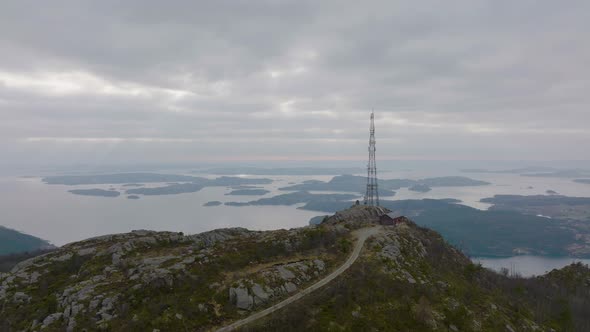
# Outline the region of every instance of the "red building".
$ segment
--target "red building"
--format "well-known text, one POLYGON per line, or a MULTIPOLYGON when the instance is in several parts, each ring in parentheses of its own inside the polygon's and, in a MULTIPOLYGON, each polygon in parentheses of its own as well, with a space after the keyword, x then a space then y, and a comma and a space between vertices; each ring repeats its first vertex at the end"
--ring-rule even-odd
POLYGON ((399 216, 393 217, 391 212, 390 214, 385 214, 379 217, 379 223, 382 225, 397 225, 402 223, 406 223, 408 220, 407 218, 403 216, 399 216))

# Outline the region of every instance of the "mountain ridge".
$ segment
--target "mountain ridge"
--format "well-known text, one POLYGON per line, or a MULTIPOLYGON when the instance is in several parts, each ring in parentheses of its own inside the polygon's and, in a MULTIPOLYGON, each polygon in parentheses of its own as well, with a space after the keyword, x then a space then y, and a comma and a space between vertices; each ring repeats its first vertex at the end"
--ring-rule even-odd
MULTIPOLYGON (((135 231, 128 233, 106 235, 68 244, 53 252, 22 262, 9 273, 0 274, 0 301, 5 303, 0 313, 1 327, 8 331, 117 330, 136 331, 215 330, 273 305, 312 285, 342 266, 352 252, 355 230, 376 225, 384 211, 360 205, 340 212, 316 226, 274 231, 252 231, 241 228, 221 229, 193 235, 174 232, 135 231)), ((586 325, 589 321, 577 314, 576 303, 588 300, 588 287, 583 284, 577 302, 559 306, 571 308, 569 320, 560 321, 560 312, 539 312, 526 293, 513 293, 513 286, 534 290, 539 281, 513 279, 485 270, 449 244, 437 233, 407 220, 396 226, 383 226, 383 231, 368 239, 351 267, 331 282, 287 307, 242 327, 244 331, 287 330, 355 330, 510 331, 546 331, 586 325)), ((590 278, 587 267, 582 267, 579 273, 581 279, 590 278)), ((548 276, 552 283, 559 279, 548 276)))

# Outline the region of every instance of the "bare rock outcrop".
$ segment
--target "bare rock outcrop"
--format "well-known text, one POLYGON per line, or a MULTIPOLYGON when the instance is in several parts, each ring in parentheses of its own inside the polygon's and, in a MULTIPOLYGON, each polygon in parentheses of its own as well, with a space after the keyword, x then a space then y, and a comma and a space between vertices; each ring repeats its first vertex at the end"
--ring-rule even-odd
POLYGON ((360 225, 368 223, 377 223, 382 215, 392 212, 384 207, 372 206, 359 205, 355 205, 350 208, 342 211, 337 212, 332 216, 327 218, 323 223, 332 224, 344 223, 349 224, 355 224, 360 225))

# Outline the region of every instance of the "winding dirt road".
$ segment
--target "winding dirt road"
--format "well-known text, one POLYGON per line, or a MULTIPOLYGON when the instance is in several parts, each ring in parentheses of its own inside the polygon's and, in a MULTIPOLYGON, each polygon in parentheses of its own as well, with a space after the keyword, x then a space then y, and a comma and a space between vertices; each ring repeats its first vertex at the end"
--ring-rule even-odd
POLYGON ((217 330, 217 332, 224 332, 234 330, 272 313, 298 300, 320 288, 332 281, 350 267, 357 259, 367 238, 378 233, 381 229, 380 225, 375 227, 365 228, 354 231, 353 234, 357 239, 354 249, 352 253, 343 265, 338 268, 327 276, 316 283, 286 299, 268 308, 253 314, 247 317, 217 330))

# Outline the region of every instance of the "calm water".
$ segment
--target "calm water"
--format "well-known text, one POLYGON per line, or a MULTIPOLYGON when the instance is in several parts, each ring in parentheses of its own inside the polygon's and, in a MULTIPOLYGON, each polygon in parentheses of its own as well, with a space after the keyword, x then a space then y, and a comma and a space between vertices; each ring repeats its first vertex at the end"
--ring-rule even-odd
POLYGON ((575 262, 581 262, 584 264, 590 264, 590 259, 578 259, 566 257, 548 257, 523 255, 506 258, 473 258, 473 262, 480 262, 485 267, 500 272, 501 268, 505 268, 519 274, 525 277, 536 276, 544 274, 554 269, 558 269, 575 262))
MULTIPOLYGON (((329 180, 333 176, 255 176, 275 179, 274 183, 264 187, 272 192, 264 196, 225 196, 232 189, 220 187, 207 188, 195 193, 158 196, 143 196, 138 200, 129 200, 123 195, 117 198, 81 196, 66 192, 75 188, 107 188, 126 189, 118 185, 65 186, 44 184, 37 178, 0 177, 0 224, 46 239, 58 245, 102 234, 125 232, 135 229, 182 231, 186 233, 196 233, 222 227, 244 227, 257 230, 263 230, 298 227, 307 225, 310 218, 325 213, 299 210, 295 206, 203 207, 204 203, 214 200, 223 201, 248 201, 281 193, 276 188, 310 179, 329 180)), ((497 194, 544 194, 546 190, 551 189, 565 195, 590 197, 590 185, 575 183, 568 179, 535 178, 509 174, 489 174, 441 173, 419 171, 383 172, 381 178, 419 178, 449 175, 462 175, 491 182, 491 186, 435 188, 427 193, 416 193, 401 188, 393 199, 454 198, 462 200, 464 204, 483 209, 488 208, 487 204, 479 203, 479 199, 497 194)), ((163 184, 150 184, 150 186, 158 186, 163 184)))
POLYGON ((431 198, 435 199, 448 198, 455 198, 463 201, 462 204, 474 207, 480 209, 486 209, 492 204, 482 203, 478 201, 482 198, 491 197, 498 194, 531 195, 545 195, 546 190, 553 190, 562 195, 571 196, 590 197, 590 185, 586 184, 575 183, 570 179, 556 178, 527 177, 516 174, 501 174, 483 173, 479 174, 471 173, 454 173, 448 172, 444 174, 434 174, 426 172, 398 172, 384 174, 382 178, 411 178, 415 179, 436 176, 444 176, 457 175, 464 176, 479 180, 490 182, 492 184, 487 186, 463 187, 444 187, 432 188, 432 190, 426 193, 419 193, 410 191, 405 188, 400 189, 396 191, 396 195, 392 199, 414 199, 431 198))
MULTIPOLYGON (((144 196, 137 200, 131 200, 122 195, 116 198, 84 196, 71 194, 66 191, 75 188, 100 188, 109 189, 109 185, 74 186, 48 185, 41 183, 39 179, 3 178, 0 182, 0 224, 30 234, 49 240, 54 244, 59 245, 103 234, 126 232, 135 229, 182 231, 186 233, 197 233, 222 227, 244 227, 255 230, 264 230, 307 226, 309 219, 322 213, 299 210, 294 206, 234 207, 223 206, 213 207, 202 207, 204 203, 212 200, 227 201, 247 201, 273 195, 259 196, 225 196, 231 189, 222 187, 205 188, 198 192, 178 195, 144 196)), ((277 183, 268 187, 273 189, 281 184, 277 183)), ((162 184, 150 184, 156 186, 162 184)))

